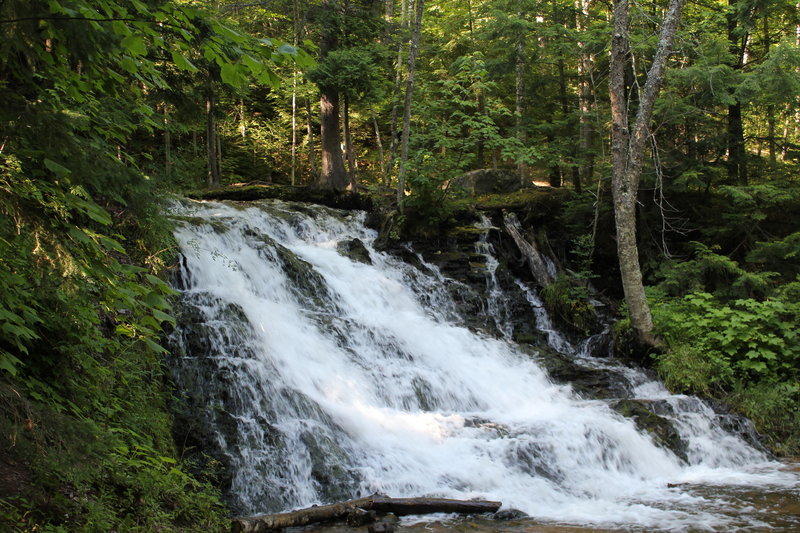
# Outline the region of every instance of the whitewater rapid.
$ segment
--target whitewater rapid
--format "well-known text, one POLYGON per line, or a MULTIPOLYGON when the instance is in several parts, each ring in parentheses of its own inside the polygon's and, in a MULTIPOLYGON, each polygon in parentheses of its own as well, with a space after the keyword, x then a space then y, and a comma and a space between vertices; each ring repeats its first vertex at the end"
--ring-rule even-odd
MULTIPOLYGON (((435 267, 418 268, 373 248, 376 233, 364 226, 364 214, 271 201, 240 206, 183 201, 173 210, 179 222, 174 234, 181 247, 183 266, 178 286, 186 318, 173 337, 175 379, 229 472, 228 494, 236 511, 243 513, 272 512, 379 492, 396 497, 433 496, 498 500, 537 519, 584 524, 619 524, 661 529, 742 527, 717 511, 729 504, 682 491, 682 484, 720 484, 728 486, 797 487, 797 477, 742 440, 720 428, 708 406, 693 398, 674 396, 657 383, 632 374, 634 397, 667 402, 674 412, 675 425, 688 447, 688 465, 602 401, 581 399, 569 386, 554 384, 529 355, 508 340, 469 331, 435 267), (368 250, 371 265, 340 254, 338 244, 358 238, 368 250)), ((577 357, 592 358, 557 334, 532 289, 522 284, 541 329, 550 335, 552 345, 577 357)))

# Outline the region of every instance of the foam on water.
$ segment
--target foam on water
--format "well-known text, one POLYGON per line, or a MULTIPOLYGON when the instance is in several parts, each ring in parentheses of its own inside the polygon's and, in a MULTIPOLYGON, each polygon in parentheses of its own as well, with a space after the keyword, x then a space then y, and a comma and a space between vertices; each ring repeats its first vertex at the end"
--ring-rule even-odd
MULTIPOLYGON (((397 497, 421 495, 495 499, 538 518, 581 523, 625 524, 672 529, 724 527, 728 519, 714 510, 725 505, 667 486, 676 483, 781 486, 797 484, 796 476, 779 470, 763 453, 720 428, 709 408, 694 398, 672 396, 655 381, 631 375, 634 394, 661 401, 689 446, 688 466, 602 402, 579 399, 567 387, 551 383, 545 372, 511 342, 477 334, 462 326, 441 275, 432 266, 414 267, 373 249, 374 232, 364 227, 363 216, 273 202, 238 208, 220 203, 185 203, 175 209, 186 221, 175 232, 183 252, 182 301, 191 318, 174 335, 176 380, 190 398, 230 471, 230 497, 237 511, 245 513, 286 510, 338 498, 381 492, 397 497), (373 264, 354 261, 336 251, 338 242, 357 238, 367 246, 373 264)), ((590 360, 555 330, 532 290, 521 284, 554 348, 590 360)))

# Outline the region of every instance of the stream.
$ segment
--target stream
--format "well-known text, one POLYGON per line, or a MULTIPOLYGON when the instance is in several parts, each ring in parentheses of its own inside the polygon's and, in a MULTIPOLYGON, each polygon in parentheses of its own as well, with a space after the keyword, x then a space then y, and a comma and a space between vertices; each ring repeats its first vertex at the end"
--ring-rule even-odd
MULTIPOLYGON (((182 201, 174 207, 182 261, 174 286, 179 291, 178 326, 171 339, 171 371, 178 390, 176 439, 214 459, 231 510, 241 515, 282 511, 380 493, 396 497, 430 496, 502 500, 504 510, 518 510, 528 517, 502 521, 485 518, 403 519, 396 532, 476 531, 561 532, 620 531, 800 531, 800 474, 796 463, 776 462, 759 446, 746 421, 717 412, 697 398, 672 394, 644 371, 608 357, 601 338, 569 340, 553 326, 534 288, 518 281, 513 288, 497 286, 492 246, 479 241, 475 249, 485 256, 486 300, 482 311, 495 322, 496 335, 476 330, 453 295, 453 282, 419 256, 412 264, 374 249, 376 233, 364 225, 365 213, 274 201, 237 204, 182 201), (529 306, 526 312, 547 342, 537 350, 555 352, 587 372, 613 376, 614 394, 595 397, 551 377, 533 349, 513 343, 508 290, 520 291, 529 306), (669 427, 671 443, 658 439, 618 412, 621 401, 634 402, 669 427)), ((334 533, 344 528, 306 528, 302 530, 334 533)))

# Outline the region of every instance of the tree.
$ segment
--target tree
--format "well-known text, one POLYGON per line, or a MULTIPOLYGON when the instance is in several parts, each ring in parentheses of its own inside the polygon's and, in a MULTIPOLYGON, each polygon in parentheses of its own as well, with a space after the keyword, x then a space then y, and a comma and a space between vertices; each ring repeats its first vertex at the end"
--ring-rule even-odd
POLYGON ((397 198, 398 207, 402 214, 405 189, 405 176, 408 159, 408 153, 410 130, 410 123, 412 99, 412 95, 414 86, 415 64, 419 44, 424 6, 424 0, 416 0, 416 11, 413 30, 410 47, 404 104, 400 165, 398 177, 397 198))
MULTIPOLYGON (((318 185, 322 187, 343 190, 347 185, 348 181, 343 160, 339 123, 339 95, 337 87, 323 83, 320 87, 320 129, 322 164, 318 185)), ((328 55, 338 47, 338 37, 335 25, 331 22, 324 24, 320 51, 323 62, 328 55)), ((323 0, 322 8, 334 17, 338 8, 336 0, 323 0)))
POLYGON ((652 334, 653 323, 643 284, 636 238, 636 205, 645 147, 650 134, 649 124, 652 117, 655 101, 664 78, 666 64, 680 20, 681 11, 685 0, 671 0, 662 24, 657 49, 644 86, 639 98, 633 127, 629 130, 629 115, 631 111, 631 101, 625 87, 625 72, 631 53, 628 32, 629 24, 629 0, 614 0, 610 78, 609 82, 612 117, 612 188, 615 212, 618 257, 625 299, 628 306, 631 326, 642 343, 657 344, 652 334))

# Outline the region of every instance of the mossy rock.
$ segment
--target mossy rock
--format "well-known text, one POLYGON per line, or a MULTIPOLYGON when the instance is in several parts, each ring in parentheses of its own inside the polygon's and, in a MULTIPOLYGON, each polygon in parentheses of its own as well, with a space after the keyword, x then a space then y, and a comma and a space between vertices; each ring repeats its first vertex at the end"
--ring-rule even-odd
MULTIPOLYGON (((480 210, 500 210, 504 209, 521 212, 539 217, 545 217, 559 211, 564 201, 574 193, 568 189, 541 187, 523 189, 505 194, 487 194, 479 196, 475 199, 475 207, 480 210)), ((528 222, 521 219, 523 223, 528 222)))
POLYGON ((539 348, 537 360, 547 371, 551 379, 557 382, 571 385, 574 391, 582 397, 594 399, 609 399, 622 398, 629 395, 628 385, 623 377, 613 372, 581 366, 571 359, 551 349, 539 348))
POLYGON ((367 196, 352 192, 306 187, 251 182, 244 184, 235 184, 228 186, 189 192, 187 196, 194 199, 207 200, 221 200, 250 201, 266 199, 280 199, 286 201, 292 201, 313 203, 341 209, 354 210, 370 210, 372 206, 371 199, 367 196))
POLYGON ((648 402, 641 400, 623 399, 612 403, 610 406, 621 415, 632 420, 640 430, 647 432, 658 445, 671 451, 684 462, 688 461, 687 454, 687 443, 683 441, 676 429, 670 421, 654 412, 648 402))
POLYGON ((456 188, 461 189, 472 195, 477 195, 489 193, 508 193, 519 189, 524 186, 517 171, 508 169, 479 169, 468 172, 452 181, 452 185, 456 188))
POLYGON ((330 501, 342 501, 350 499, 354 494, 357 481, 353 472, 342 466, 350 463, 346 452, 335 441, 331 436, 318 432, 306 431, 301 434, 300 439, 306 448, 311 465, 311 476, 316 482, 317 488, 323 500, 330 501))
POLYGON ((342 241, 337 244, 337 251, 339 254, 349 258, 354 261, 366 264, 372 264, 372 260, 369 251, 360 239, 354 239, 342 241))
POLYGON ((225 219, 208 219, 200 217, 177 215, 173 215, 169 217, 179 223, 184 223, 193 226, 201 226, 206 225, 211 226, 214 231, 219 234, 223 234, 230 230, 223 221, 225 219))

